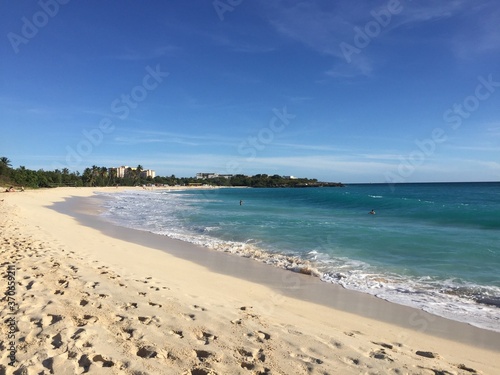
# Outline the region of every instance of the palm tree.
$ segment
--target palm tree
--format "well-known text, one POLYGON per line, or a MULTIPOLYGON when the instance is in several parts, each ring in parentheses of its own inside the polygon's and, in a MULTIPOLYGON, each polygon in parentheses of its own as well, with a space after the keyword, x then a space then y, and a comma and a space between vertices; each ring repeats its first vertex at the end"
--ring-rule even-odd
POLYGON ((11 173, 9 170, 10 170, 11 162, 7 157, 0 157, 0 175, 7 175, 11 173))
POLYGON ((105 186, 106 184, 106 178, 108 175, 108 168, 103 166, 99 168, 100 183, 98 184, 101 186, 105 186))
POLYGON ((82 176, 82 181, 89 186, 92 186, 93 180, 92 174, 92 170, 89 168, 85 168, 85 169, 82 176))
POLYGON ((96 181, 98 176, 99 176, 99 167, 98 167, 95 165, 94 164, 91 168, 91 178, 89 182, 90 186, 95 186, 96 181))
POLYGON ((136 178, 138 183, 140 183, 141 176, 143 169, 142 165, 139 164, 136 169, 136 178))
POLYGON ((0 157, 0 164, 8 168, 12 167, 11 166, 11 160, 6 157, 0 157))
POLYGON ((117 169, 115 168, 109 168, 108 171, 109 178, 107 183, 108 187, 111 183, 113 186, 116 182, 117 176, 117 169))

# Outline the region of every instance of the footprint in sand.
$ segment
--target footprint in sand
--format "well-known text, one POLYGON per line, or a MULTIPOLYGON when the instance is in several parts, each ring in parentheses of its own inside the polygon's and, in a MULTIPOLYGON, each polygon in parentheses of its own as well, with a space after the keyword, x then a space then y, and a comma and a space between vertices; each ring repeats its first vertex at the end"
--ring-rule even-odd
POLYGON ((344 332, 344 334, 351 337, 355 337, 357 335, 362 335, 362 333, 358 331, 347 331, 349 332, 344 332))
POLYGON ((156 351, 154 347, 150 346, 144 346, 140 348, 139 349, 136 354, 138 356, 145 359, 154 358, 156 357, 158 353, 156 351))
POLYGON ((386 360, 390 362, 391 362, 395 361, 386 353, 384 349, 381 349, 377 351, 373 351, 368 355, 372 358, 378 359, 381 360, 386 360))
POLYGON ((217 374, 210 369, 200 368, 196 367, 183 374, 190 375, 215 375, 217 374))
POLYGON ((158 324, 160 323, 160 321, 158 317, 154 316, 150 317, 146 316, 139 316, 138 319, 142 324, 148 325, 154 322, 158 324))
POLYGON ((51 345, 52 345, 54 349, 59 349, 63 344, 60 332, 52 337, 51 345))
POLYGON ((123 309, 127 310, 132 309, 136 309, 138 308, 138 304, 134 302, 130 303, 128 303, 123 306, 123 309))
POLYGON ((85 284, 85 287, 94 289, 101 283, 97 282, 89 282, 85 284))
POLYGON ((196 316, 193 314, 182 314, 182 315, 185 319, 189 321, 193 321, 196 320, 196 316))
POLYGON ((456 367, 459 369, 464 370, 471 373, 476 374, 477 374, 477 371, 471 368, 470 368, 463 364, 460 364, 456 367))
POLYGON ((255 360, 262 362, 265 362, 266 358, 265 354, 263 349, 253 350, 248 350, 244 348, 241 348, 237 350, 238 354, 243 357, 244 360, 248 362, 252 362, 255 360))
POLYGON ((102 355, 98 354, 99 355, 95 355, 92 359, 93 362, 97 364, 99 363, 101 366, 102 367, 112 367, 114 366, 114 362, 110 360, 103 357, 102 355))
POLYGON ((237 350, 238 354, 242 357, 240 364, 241 368, 254 372, 251 373, 261 375, 270 374, 270 369, 262 366, 266 359, 263 349, 256 350, 252 351, 244 349, 245 348, 241 348, 237 350))
POLYGON ((79 272, 78 271, 78 268, 76 266, 70 265, 69 268, 75 273, 79 272))
POLYGON ((172 330, 168 333, 171 335, 173 335, 181 339, 184 338, 183 331, 181 330, 172 330))
POLYGON ((53 366, 54 359, 52 358, 48 358, 42 361, 42 366, 48 370, 52 374, 54 373, 53 366))
POLYGON ((208 332, 200 331, 194 331, 194 334, 197 340, 203 343, 205 344, 203 345, 207 345, 212 341, 213 341, 217 340, 217 336, 214 335, 208 332))
POLYGON ((240 308, 241 311, 245 311, 245 318, 250 318, 259 319, 259 316, 248 311, 253 308, 252 307, 248 307, 244 306, 240 308))
POLYGON ((351 363, 357 366, 361 365, 361 361, 359 359, 355 358, 348 357, 346 362, 349 363, 351 363))
POLYGON ((74 333, 70 338, 73 340, 77 340, 81 338, 84 333, 86 334, 86 330, 82 328, 79 328, 78 330, 74 332, 74 333))
POLYGON ((82 327, 90 323, 94 323, 98 321, 98 318, 95 316, 89 315, 85 315, 82 317, 73 316, 72 319, 77 327, 82 327))
POLYGON ((37 328, 43 328, 43 319, 36 317, 32 317, 31 319, 30 317, 30 322, 34 324, 37 328))
POLYGON ((82 355, 78 361, 79 368, 80 367, 82 367, 84 371, 82 372, 86 373, 89 372, 90 366, 91 368, 92 363, 86 354, 82 355))
POLYGON ((423 357, 430 358, 439 358, 439 355, 436 353, 435 353, 428 351, 416 351, 415 355, 416 354, 423 357))
POLYGON ((331 347, 333 347, 337 349, 341 349, 343 346, 343 344, 339 341, 337 341, 333 339, 327 344, 331 347))
POLYGON ((372 341, 373 344, 381 346, 384 348, 389 349, 393 349, 394 346, 391 344, 389 344, 381 342, 374 342, 372 341))
POLYGON ((194 350, 194 353, 197 358, 202 362, 206 361, 208 359, 213 356, 214 356, 214 354, 208 351, 202 350, 194 350))
POLYGON ((193 305, 190 307, 194 310, 201 311, 206 311, 206 309, 198 305, 193 305))
POLYGON ((250 341, 254 341, 260 343, 262 343, 270 339, 271 337, 271 335, 262 331, 256 331, 246 334, 246 336, 250 341))
POLYGON ((127 335, 124 337, 128 340, 131 339, 134 335, 134 333, 135 329, 129 328, 123 328, 122 330, 125 335, 127 335))
POLYGON ((62 320, 63 318, 64 317, 60 315, 48 314, 47 316, 42 319, 43 326, 48 326, 53 325, 62 320))
POLYGON ((293 353, 289 353, 292 358, 296 358, 302 361, 307 363, 318 364, 322 364, 323 362, 322 360, 317 358, 313 357, 303 354, 299 353, 297 354, 293 353))

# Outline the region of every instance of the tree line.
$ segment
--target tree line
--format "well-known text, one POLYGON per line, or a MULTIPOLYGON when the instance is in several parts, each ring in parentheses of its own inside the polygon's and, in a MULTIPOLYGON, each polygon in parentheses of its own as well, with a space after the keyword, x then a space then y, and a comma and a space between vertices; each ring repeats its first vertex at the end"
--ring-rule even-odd
POLYGON ((99 167, 95 165, 84 169, 83 173, 77 172, 71 172, 66 168, 51 171, 39 170, 30 170, 23 166, 12 168, 12 162, 6 157, 0 157, 0 184, 36 188, 41 188, 67 186, 82 187, 129 186, 156 185, 180 186, 197 185, 226 186, 267 187, 301 187, 324 186, 343 186, 339 183, 328 183, 320 182, 316 179, 298 178, 292 178, 276 175, 259 174, 252 176, 248 176, 240 174, 227 178, 221 177, 206 179, 198 179, 194 177, 178 177, 174 175, 168 176, 144 177, 142 173, 143 169, 140 164, 135 168, 129 168, 124 177, 118 177, 116 168, 99 167))

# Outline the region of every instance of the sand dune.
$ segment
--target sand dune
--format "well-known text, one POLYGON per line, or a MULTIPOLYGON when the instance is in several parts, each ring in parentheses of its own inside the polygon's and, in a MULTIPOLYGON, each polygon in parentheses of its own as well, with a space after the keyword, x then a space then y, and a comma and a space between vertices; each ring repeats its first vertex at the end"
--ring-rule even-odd
POLYGON ((50 206, 70 196, 90 197, 95 189, 75 188, 0 194, 0 258, 2 299, 0 303, 0 374, 220 374, 500 374, 500 349, 477 347, 472 343, 456 342, 339 310, 289 297, 263 285, 212 271, 196 263, 159 250, 110 236, 97 229, 82 225, 74 218, 54 211, 50 206), (6 294, 9 274, 15 279, 15 308, 11 311, 6 294), (10 340, 14 343, 16 363, 10 367, 10 340), (17 327, 12 339, 12 320, 17 327))

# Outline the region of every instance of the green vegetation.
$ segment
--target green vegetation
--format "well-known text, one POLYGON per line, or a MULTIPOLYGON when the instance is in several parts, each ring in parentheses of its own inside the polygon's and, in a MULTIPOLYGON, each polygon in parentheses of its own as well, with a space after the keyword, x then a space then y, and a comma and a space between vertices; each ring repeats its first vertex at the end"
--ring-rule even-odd
POLYGON ((140 164, 134 169, 130 168, 124 177, 117 177, 115 169, 111 168, 94 166, 85 169, 83 173, 71 172, 66 168, 60 170, 48 171, 40 170, 36 171, 27 169, 23 166, 14 169, 10 160, 6 157, 0 157, 0 184, 4 186, 11 186, 35 188, 41 188, 65 186, 73 186, 77 187, 86 186, 94 187, 101 186, 133 186, 154 184, 158 185, 181 186, 193 184, 200 185, 223 186, 273 187, 307 187, 330 186, 344 186, 339 183, 331 183, 319 182, 315 179, 299 178, 289 178, 277 175, 269 176, 265 174, 259 174, 254 176, 236 175, 229 178, 220 177, 207 179, 187 178, 179 178, 174 175, 167 177, 158 176, 154 178, 141 176, 143 168, 140 164))
POLYGON ((339 183, 334 183, 320 182, 316 179, 298 178, 290 178, 278 175, 271 176, 264 174, 259 174, 254 176, 236 175, 228 179, 219 177, 214 179, 200 180, 210 185, 225 186, 245 186, 257 188, 264 187, 270 187, 274 188, 281 187, 299 187, 344 186, 339 183))

